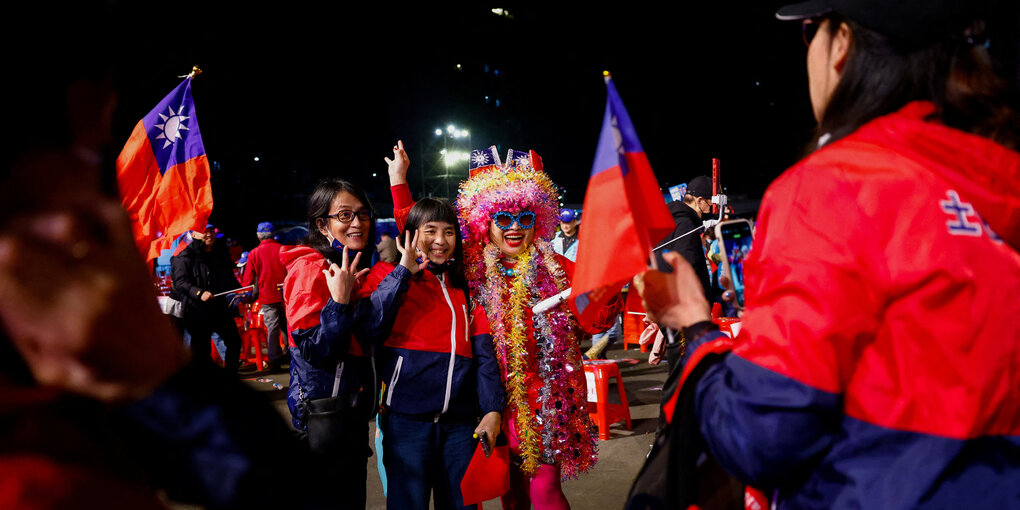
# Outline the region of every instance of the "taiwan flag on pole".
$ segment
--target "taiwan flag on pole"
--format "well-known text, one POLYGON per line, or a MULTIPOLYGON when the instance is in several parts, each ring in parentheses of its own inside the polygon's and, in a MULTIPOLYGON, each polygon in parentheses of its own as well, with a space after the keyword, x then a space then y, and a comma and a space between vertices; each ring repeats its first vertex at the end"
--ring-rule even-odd
POLYGON ((584 202, 583 220, 570 298, 580 316, 592 316, 634 276, 646 270, 653 242, 665 237, 675 229, 675 223, 667 208, 656 179, 629 117, 607 71, 605 77, 608 94, 602 129, 584 202))
POLYGON ((191 230, 204 230, 213 206, 209 163, 204 149, 192 98, 191 79, 199 73, 197 68, 150 112, 138 122, 117 160, 117 173, 122 205, 130 217, 137 246, 146 260, 153 260, 180 235, 191 230))

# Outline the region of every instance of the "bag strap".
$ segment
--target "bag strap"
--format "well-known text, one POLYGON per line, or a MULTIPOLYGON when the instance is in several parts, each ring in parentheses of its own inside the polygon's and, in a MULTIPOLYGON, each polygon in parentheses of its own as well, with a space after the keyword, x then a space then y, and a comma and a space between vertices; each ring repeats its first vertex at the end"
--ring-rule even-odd
POLYGON ((344 369, 344 363, 342 360, 337 366, 332 393, 332 397, 337 397, 339 393, 340 383, 344 369))

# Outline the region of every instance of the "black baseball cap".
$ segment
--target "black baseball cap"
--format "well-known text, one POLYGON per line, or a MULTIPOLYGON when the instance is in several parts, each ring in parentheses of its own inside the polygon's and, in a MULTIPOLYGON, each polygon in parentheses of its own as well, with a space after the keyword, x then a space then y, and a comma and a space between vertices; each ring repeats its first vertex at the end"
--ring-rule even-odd
POLYGON ((713 193, 712 179, 706 176, 697 176, 688 183, 686 193, 695 197, 706 198, 712 197, 713 193))
POLYGON ((812 0, 782 7, 775 13, 779 20, 800 20, 816 18, 835 12, 875 32, 914 46, 926 46, 947 37, 962 28, 961 24, 981 18, 990 11, 995 0, 812 0))

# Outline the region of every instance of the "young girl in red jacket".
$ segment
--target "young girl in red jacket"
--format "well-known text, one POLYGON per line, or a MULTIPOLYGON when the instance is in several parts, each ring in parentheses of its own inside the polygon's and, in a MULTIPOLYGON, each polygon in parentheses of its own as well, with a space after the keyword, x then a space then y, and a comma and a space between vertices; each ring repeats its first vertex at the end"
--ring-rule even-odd
MULTIPOLYGON (((476 508, 464 504, 459 486, 483 431, 492 446, 499 432, 505 394, 484 310, 470 306, 462 259, 456 212, 450 203, 428 197, 411 206, 407 201, 395 204, 398 229, 405 233, 397 245, 402 254, 415 249, 420 264, 408 266, 380 262, 371 269, 361 292, 369 292, 390 277, 401 280, 397 298, 381 300, 397 307, 391 332, 378 350, 380 377, 384 384, 379 423, 383 436, 383 460, 388 481, 387 507, 406 509, 427 509, 431 495, 436 508, 476 508)), ((386 158, 391 170, 391 184, 401 185, 409 161, 399 141, 392 160, 386 158)), ((373 310, 372 314, 383 314, 385 310, 373 310)))

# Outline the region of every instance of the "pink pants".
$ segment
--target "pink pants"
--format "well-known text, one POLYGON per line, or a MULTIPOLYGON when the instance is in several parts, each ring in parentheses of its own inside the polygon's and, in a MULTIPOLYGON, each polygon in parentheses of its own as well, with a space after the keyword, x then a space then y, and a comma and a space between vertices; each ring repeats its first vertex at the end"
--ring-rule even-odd
MULTIPOLYGON (((560 470, 558 466, 541 463, 533 478, 511 465, 510 474, 510 491, 501 497, 501 505, 504 510, 529 510, 533 504, 536 510, 569 510, 570 506, 562 491, 560 470)), ((509 427, 506 431, 511 452, 519 454, 519 441, 514 429, 513 419, 509 419, 503 422, 509 427)))

